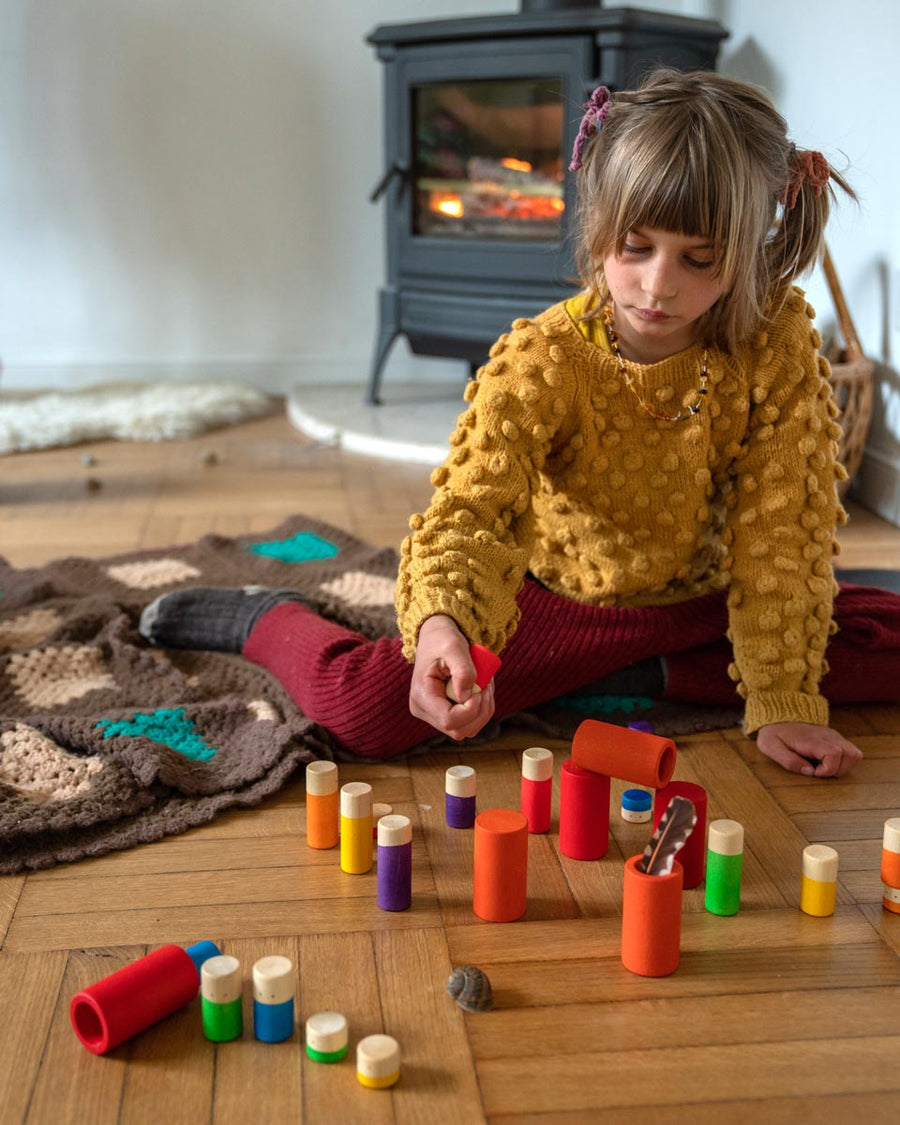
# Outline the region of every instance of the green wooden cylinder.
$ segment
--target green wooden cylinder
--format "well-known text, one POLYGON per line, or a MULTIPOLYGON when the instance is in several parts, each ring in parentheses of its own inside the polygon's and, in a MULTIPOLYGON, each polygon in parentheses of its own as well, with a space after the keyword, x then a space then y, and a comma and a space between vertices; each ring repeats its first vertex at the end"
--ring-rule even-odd
POLYGON ((201 997, 203 1032, 206 1038, 214 1042, 223 1042, 232 1040, 239 1037, 242 1033, 242 1001, 240 997, 232 1001, 224 1003, 216 1003, 209 1000, 205 997, 201 997))
POLYGON ((740 904, 743 854, 725 855, 709 850, 707 856, 705 899, 706 910, 714 914, 724 916, 734 915, 738 912, 740 904))

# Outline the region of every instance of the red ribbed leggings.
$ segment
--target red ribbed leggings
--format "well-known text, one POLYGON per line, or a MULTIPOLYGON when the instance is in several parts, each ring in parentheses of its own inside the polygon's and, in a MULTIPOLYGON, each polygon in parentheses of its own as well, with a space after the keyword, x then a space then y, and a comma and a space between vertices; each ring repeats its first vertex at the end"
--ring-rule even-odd
MULTIPOLYGON (((727 670, 732 648, 724 637, 727 620, 725 594, 714 594, 665 607, 603 608, 572 602, 527 579, 518 599, 522 614, 518 628, 502 653, 503 664, 495 679, 495 717, 500 718, 556 698, 648 657, 665 655, 667 668, 666 698, 715 705, 741 705, 727 670)), ((306 715, 322 725, 345 750, 371 758, 391 758, 436 736, 435 728, 409 714, 408 703, 412 666, 402 657, 399 637, 373 641, 321 617, 300 603, 284 602, 261 617, 244 645, 243 656, 273 673, 306 715)), ((831 670, 822 682, 822 692, 833 704, 900 699, 900 596, 872 588, 844 585, 834 605, 839 632, 832 639, 826 654, 831 670)))

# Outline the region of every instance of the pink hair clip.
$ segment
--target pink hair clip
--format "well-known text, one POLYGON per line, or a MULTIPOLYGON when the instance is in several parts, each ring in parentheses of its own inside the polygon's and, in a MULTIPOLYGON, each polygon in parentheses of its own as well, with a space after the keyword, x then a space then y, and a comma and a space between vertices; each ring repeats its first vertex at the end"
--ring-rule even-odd
POLYGON ((826 159, 819 151, 806 150, 795 154, 791 164, 788 181, 780 200, 786 210, 792 209, 795 205, 804 181, 810 182, 816 196, 820 195, 824 189, 830 176, 830 167, 826 159))
POLYGON ((587 139, 595 132, 601 128, 607 117, 612 105, 610 90, 604 86, 599 86, 593 92, 590 98, 583 106, 585 110, 574 145, 572 159, 569 167, 569 171, 576 171, 581 167, 583 150, 587 139))

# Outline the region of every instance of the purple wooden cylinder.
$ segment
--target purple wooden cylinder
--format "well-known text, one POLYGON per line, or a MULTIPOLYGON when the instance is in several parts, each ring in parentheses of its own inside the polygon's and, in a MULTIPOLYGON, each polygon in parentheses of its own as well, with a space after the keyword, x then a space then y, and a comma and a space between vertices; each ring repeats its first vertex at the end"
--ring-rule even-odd
POLYGON ((445 794, 445 814, 446 824, 451 827, 467 829, 473 827, 476 815, 476 797, 457 797, 451 794, 445 794))
POLYGON ((387 816, 380 818, 378 826, 377 868, 377 906, 388 911, 403 911, 411 907, 412 857, 411 824, 408 818, 403 816, 387 816))
POLYGON ((449 767, 445 774, 445 819, 448 826, 456 828, 473 828, 476 814, 476 794, 477 782, 475 770, 469 766, 460 764, 449 767))

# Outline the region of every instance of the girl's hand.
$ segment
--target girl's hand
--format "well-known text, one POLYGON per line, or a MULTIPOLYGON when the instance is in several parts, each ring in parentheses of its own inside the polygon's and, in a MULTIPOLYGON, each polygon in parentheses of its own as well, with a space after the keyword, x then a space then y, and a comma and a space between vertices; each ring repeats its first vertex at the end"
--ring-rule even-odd
POLYGON ((477 674, 469 654, 469 643, 454 621, 447 616, 437 615, 426 620, 420 628, 412 679, 409 704, 411 713, 429 723, 439 731, 456 740, 472 737, 482 729, 494 713, 494 689, 493 680, 482 692, 473 694, 477 674), (461 702, 454 704, 446 696, 447 682, 452 679, 454 696, 461 702))
POLYGON ((824 778, 844 776, 864 755, 858 748, 833 729, 805 723, 789 722, 765 725, 757 732, 757 745, 762 752, 789 771, 812 777, 824 778))

